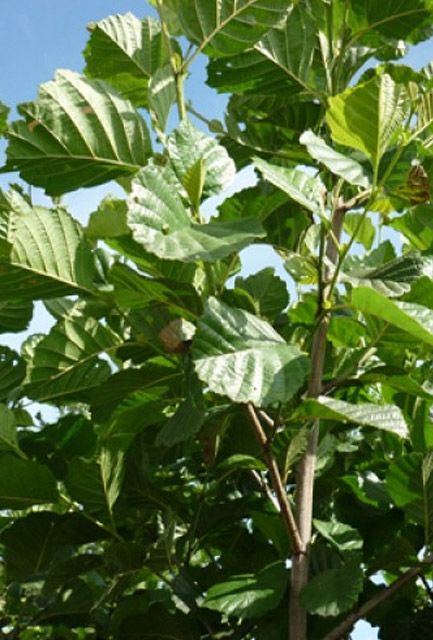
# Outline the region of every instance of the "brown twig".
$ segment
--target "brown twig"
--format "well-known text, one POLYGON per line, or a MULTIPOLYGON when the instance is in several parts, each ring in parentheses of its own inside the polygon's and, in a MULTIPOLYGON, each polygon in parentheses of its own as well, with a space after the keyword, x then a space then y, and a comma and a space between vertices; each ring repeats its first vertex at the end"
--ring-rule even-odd
POLYGON ((404 586, 409 582, 422 574, 422 572, 431 567, 433 560, 433 554, 425 559, 422 564, 416 567, 410 568, 392 583, 374 596, 355 611, 351 612, 346 618, 321 640, 340 640, 345 637, 347 633, 351 630, 355 623, 363 618, 379 605, 393 596, 404 586))
POLYGON ((281 476, 279 469, 271 449, 270 443, 253 405, 248 402, 246 409, 251 425, 261 448, 263 456, 271 478, 273 488, 280 508, 281 514, 291 542, 294 557, 304 554, 305 551, 294 516, 281 476))

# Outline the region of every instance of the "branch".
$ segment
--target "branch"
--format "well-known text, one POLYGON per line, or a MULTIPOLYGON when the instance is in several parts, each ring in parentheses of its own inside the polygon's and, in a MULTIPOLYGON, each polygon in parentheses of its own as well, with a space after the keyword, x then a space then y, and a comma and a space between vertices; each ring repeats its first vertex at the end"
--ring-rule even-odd
POLYGON ((279 469, 271 449, 269 440, 266 435, 253 405, 248 402, 246 409, 251 425, 262 450, 263 455, 272 480, 272 485, 276 495, 281 512, 282 518, 286 527, 291 543, 293 551, 294 557, 304 554, 305 550, 298 530, 294 516, 286 491, 284 487, 279 469))
POLYGON ((426 569, 430 568, 433 563, 433 554, 431 554, 418 566, 409 569, 387 587, 379 592, 355 611, 351 612, 343 621, 321 640, 340 640, 345 637, 347 633, 351 630, 355 623, 363 618, 379 605, 393 596, 404 586, 409 582, 421 575, 426 569))
MULTIPOLYGON (((306 610, 300 605, 300 595, 302 590, 308 582, 309 572, 309 551, 312 529, 314 481, 319 434, 319 420, 315 420, 309 435, 307 450, 298 468, 297 497, 297 523, 304 553, 293 557, 292 563, 289 616, 290 636, 300 640, 307 640, 307 619, 306 610)), ((319 321, 313 339, 311 358, 312 372, 309 383, 308 392, 308 397, 316 399, 321 393, 326 350, 327 335, 330 319, 324 305, 332 294, 332 284, 327 284, 323 289, 319 290, 319 306, 318 313, 319 321)), ((326 257, 330 264, 336 264, 338 255, 338 243, 342 232, 344 217, 351 203, 346 203, 341 200, 333 212, 332 221, 332 234, 328 236, 326 247, 326 257)), ((325 281, 328 281, 329 273, 325 273, 325 281)), ((323 269, 321 263, 318 268, 323 269)))

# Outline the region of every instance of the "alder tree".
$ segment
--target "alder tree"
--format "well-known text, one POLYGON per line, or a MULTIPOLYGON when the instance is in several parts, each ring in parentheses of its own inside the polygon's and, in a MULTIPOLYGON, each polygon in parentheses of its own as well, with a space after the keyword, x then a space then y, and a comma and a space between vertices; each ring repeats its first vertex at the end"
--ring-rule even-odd
POLYGON ((82 73, 63 69, 41 87, 35 101, 18 105, 18 119, 10 121, 7 107, 0 108, 0 128, 8 143, 2 172, 16 172, 10 190, 0 193, 0 331, 20 333, 27 329, 37 300, 42 302, 54 321, 47 333, 24 338, 20 352, 0 346, 0 635, 7 639, 346 640, 360 618, 377 627, 381 640, 433 638, 433 408, 433 202, 433 65, 416 71, 400 61, 409 47, 433 35, 433 1, 425 0, 152 0, 153 16, 113 15, 90 25, 82 73), (210 122, 199 96, 185 94, 184 83, 199 57, 207 57, 207 86, 228 97, 226 114, 210 122), (61 202, 64 194, 116 180, 124 197, 107 196, 81 225, 61 202), (240 271, 243 248, 271 246, 284 262, 285 279, 268 266, 247 277, 240 271), (209 197, 224 194, 241 168, 255 167, 257 184, 229 196, 207 216, 209 197), (44 189, 53 206, 33 203, 28 185, 44 189), (34 403, 51 408, 37 415, 34 403))

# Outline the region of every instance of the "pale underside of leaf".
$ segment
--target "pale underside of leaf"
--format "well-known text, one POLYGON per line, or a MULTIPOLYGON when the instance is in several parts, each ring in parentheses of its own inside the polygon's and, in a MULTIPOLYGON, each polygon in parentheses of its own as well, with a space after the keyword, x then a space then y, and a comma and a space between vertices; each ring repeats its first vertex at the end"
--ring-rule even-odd
POLYGON ((213 298, 208 301, 207 309, 199 324, 193 343, 193 357, 198 376, 215 393, 226 395, 235 402, 251 402, 258 406, 265 406, 277 402, 284 402, 294 395, 305 380, 309 367, 308 358, 297 348, 287 344, 268 323, 244 311, 229 307, 213 298))

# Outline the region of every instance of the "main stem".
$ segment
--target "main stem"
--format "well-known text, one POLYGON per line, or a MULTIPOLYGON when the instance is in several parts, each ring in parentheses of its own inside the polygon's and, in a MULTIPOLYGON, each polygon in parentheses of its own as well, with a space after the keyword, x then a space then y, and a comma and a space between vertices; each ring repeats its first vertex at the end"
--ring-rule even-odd
MULTIPOLYGON (((314 482, 319 432, 319 421, 315 420, 310 432, 307 450, 298 468, 297 495, 297 525, 305 553, 292 555, 291 582, 289 617, 289 640, 307 640, 307 613, 300 603, 300 595, 302 590, 308 582, 310 558, 310 547, 312 528, 314 482)), ((318 325, 314 335, 311 355, 312 371, 307 395, 312 398, 318 397, 322 391, 322 381, 325 359, 327 335, 330 319, 329 314, 325 312, 325 304, 332 293, 331 286, 327 285, 319 292, 318 325)), ((335 241, 340 240, 344 218, 347 208, 341 205, 334 210, 332 221, 332 233, 327 240, 326 251, 326 256, 330 264, 336 264, 338 253, 338 248, 335 241)), ((329 282, 330 273, 326 273, 325 280, 329 282)))

